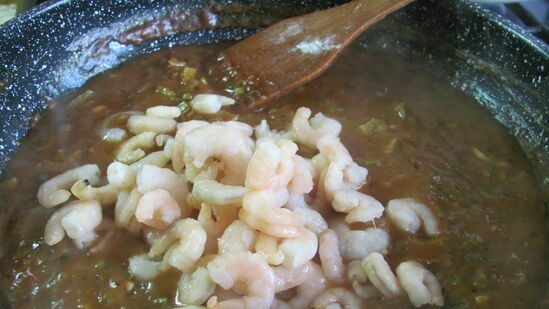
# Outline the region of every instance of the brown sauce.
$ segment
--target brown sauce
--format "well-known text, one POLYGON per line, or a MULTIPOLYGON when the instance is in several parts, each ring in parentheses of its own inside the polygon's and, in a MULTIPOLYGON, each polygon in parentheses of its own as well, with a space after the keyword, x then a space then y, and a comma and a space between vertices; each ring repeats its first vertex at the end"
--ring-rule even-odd
MULTIPOLYGON (((411 64, 354 46, 323 76, 258 112, 250 112, 246 107, 235 105, 217 117, 224 119, 235 118, 253 125, 266 118, 272 128, 285 129, 297 107, 305 105, 343 123, 342 140, 358 163, 368 168, 370 182, 361 190, 375 197, 385 205, 391 198, 413 197, 433 207, 443 228, 443 234, 434 238, 404 234, 389 225, 392 241, 387 258, 392 267, 407 259, 418 260, 434 273, 442 285, 446 308, 533 308, 540 304, 547 257, 544 209, 535 178, 518 144, 486 111, 443 81, 411 64), (378 122, 359 128, 373 118, 378 122)), ((113 159, 117 145, 105 144, 98 135, 103 118, 119 111, 141 110, 154 105, 177 105, 191 89, 180 82, 180 70, 169 65, 168 59, 174 57, 199 70, 220 46, 184 47, 159 52, 130 61, 89 81, 85 86, 69 96, 55 100, 26 138, 9 163, 0 186, 1 217, 0 280, 9 308, 173 308, 178 274, 168 273, 149 282, 140 282, 131 278, 127 270, 129 257, 147 249, 145 243, 121 230, 110 231, 108 244, 89 250, 77 250, 69 239, 51 248, 43 242, 44 226, 53 210, 39 207, 35 194, 40 183, 68 169, 87 163, 97 163, 103 171, 113 159)), ((407 298, 393 300, 371 300, 367 308, 413 308, 407 298)), ((193 88, 194 93, 222 92, 211 84, 201 83, 193 88)))

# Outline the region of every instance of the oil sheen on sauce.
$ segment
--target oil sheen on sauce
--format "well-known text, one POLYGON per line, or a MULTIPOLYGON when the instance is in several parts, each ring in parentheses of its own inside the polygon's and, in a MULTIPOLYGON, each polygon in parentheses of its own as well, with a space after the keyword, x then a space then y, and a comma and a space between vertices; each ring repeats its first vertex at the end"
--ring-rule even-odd
MULTIPOLYGON (((536 180, 518 144, 487 112, 442 80, 402 60, 353 46, 324 75, 260 111, 253 112, 238 104, 209 119, 236 119, 255 125, 266 118, 272 128, 285 129, 298 106, 304 106, 338 120, 343 124, 342 140, 358 163, 368 168, 370 182, 362 189, 385 204, 392 198, 415 197, 434 206, 443 230, 442 235, 434 238, 408 236, 388 227, 395 239, 391 244, 388 261, 393 266, 407 259, 414 259, 427 266, 438 278, 443 288, 446 308, 536 308, 541 302, 547 255, 544 210, 536 180)), ((115 228, 106 233, 109 241, 88 250, 77 250, 69 239, 50 248, 43 241, 44 226, 53 210, 38 207, 36 192, 40 183, 68 169, 87 163, 97 163, 103 171, 112 160, 116 145, 106 143, 98 136, 106 116, 122 111, 141 110, 154 105, 176 105, 194 93, 224 92, 205 79, 192 86, 181 84, 181 70, 167 60, 177 59, 198 70, 199 76, 206 76, 204 63, 222 47, 215 46, 183 47, 159 52, 130 61, 89 81, 84 87, 65 97, 54 100, 23 142, 8 165, 0 185, 1 289, 0 302, 10 308, 173 308, 178 275, 168 272, 150 282, 140 282, 131 278, 127 270, 128 258, 147 249, 143 241, 115 228)), ((407 298, 393 300, 371 300, 368 308, 413 308, 407 298)))

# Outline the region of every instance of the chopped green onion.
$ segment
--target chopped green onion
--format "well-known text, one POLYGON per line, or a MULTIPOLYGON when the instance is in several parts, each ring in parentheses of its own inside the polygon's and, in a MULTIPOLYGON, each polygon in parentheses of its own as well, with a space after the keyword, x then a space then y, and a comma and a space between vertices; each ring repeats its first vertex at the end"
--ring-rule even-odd
POLYGON ((172 98, 173 98, 176 96, 176 92, 175 91, 171 89, 166 87, 159 86, 156 88, 156 92, 169 97, 172 98))

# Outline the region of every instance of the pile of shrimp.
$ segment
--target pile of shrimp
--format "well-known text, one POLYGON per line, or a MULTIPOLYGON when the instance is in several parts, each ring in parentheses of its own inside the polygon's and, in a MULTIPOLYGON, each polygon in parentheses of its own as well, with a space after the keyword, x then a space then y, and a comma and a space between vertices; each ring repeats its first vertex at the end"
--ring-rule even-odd
MULTIPOLYGON (((342 127, 339 122, 320 113, 312 117, 310 108, 299 107, 286 131, 271 130, 265 119, 255 127, 237 121, 211 122, 192 120, 178 122, 182 112, 176 107, 159 106, 150 108, 143 114, 129 116, 126 128, 117 128, 131 133, 122 141, 114 160, 108 167, 104 178, 97 164, 87 164, 68 171, 45 182, 39 187, 38 200, 43 207, 61 207, 53 213, 45 228, 45 242, 50 245, 58 244, 67 235, 78 248, 85 249, 97 240, 97 230, 103 220, 103 208, 114 206, 114 224, 144 239, 150 246, 149 251, 129 258, 129 273, 138 280, 151 280, 163 272, 174 268, 181 272, 175 303, 183 308, 362 308, 367 299, 407 297, 416 308, 426 304, 442 306, 444 302, 439 281, 429 270, 416 261, 404 261, 393 269, 386 260, 390 241, 390 233, 374 223, 385 215, 395 225, 407 233, 422 233, 431 238, 441 232, 436 218, 427 206, 411 198, 393 199, 385 206, 374 198, 358 191, 367 183, 368 170, 355 162, 339 137, 342 127), (300 148, 315 154, 309 158, 297 153, 300 148)), ((217 113, 222 102, 230 104, 232 99, 205 93, 193 99, 198 111, 217 113)))

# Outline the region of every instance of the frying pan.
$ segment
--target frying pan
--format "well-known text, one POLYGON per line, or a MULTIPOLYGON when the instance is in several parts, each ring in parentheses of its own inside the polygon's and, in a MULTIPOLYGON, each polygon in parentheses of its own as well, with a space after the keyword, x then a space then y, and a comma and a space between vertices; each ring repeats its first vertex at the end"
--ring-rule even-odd
MULTIPOLYGON (((49 100, 82 85, 88 79, 133 57, 175 45, 203 44, 232 39, 241 39, 263 27, 283 18, 337 5, 344 1, 313 0, 293 1, 253 0, 223 1, 219 0, 157 1, 133 0, 63 0, 47 2, 35 7, 0 27, 0 115, 2 126, 0 133, 0 174, 11 154, 28 130, 36 114, 42 112, 49 100)), ((426 70, 444 68, 438 73, 449 78, 449 82, 487 108, 517 139, 536 170, 545 201, 549 201, 549 103, 549 83, 547 73, 549 65, 549 46, 519 28, 467 1, 437 0, 420 0, 393 14, 369 30, 358 39, 368 48, 377 48, 392 56, 423 65, 426 70)))

